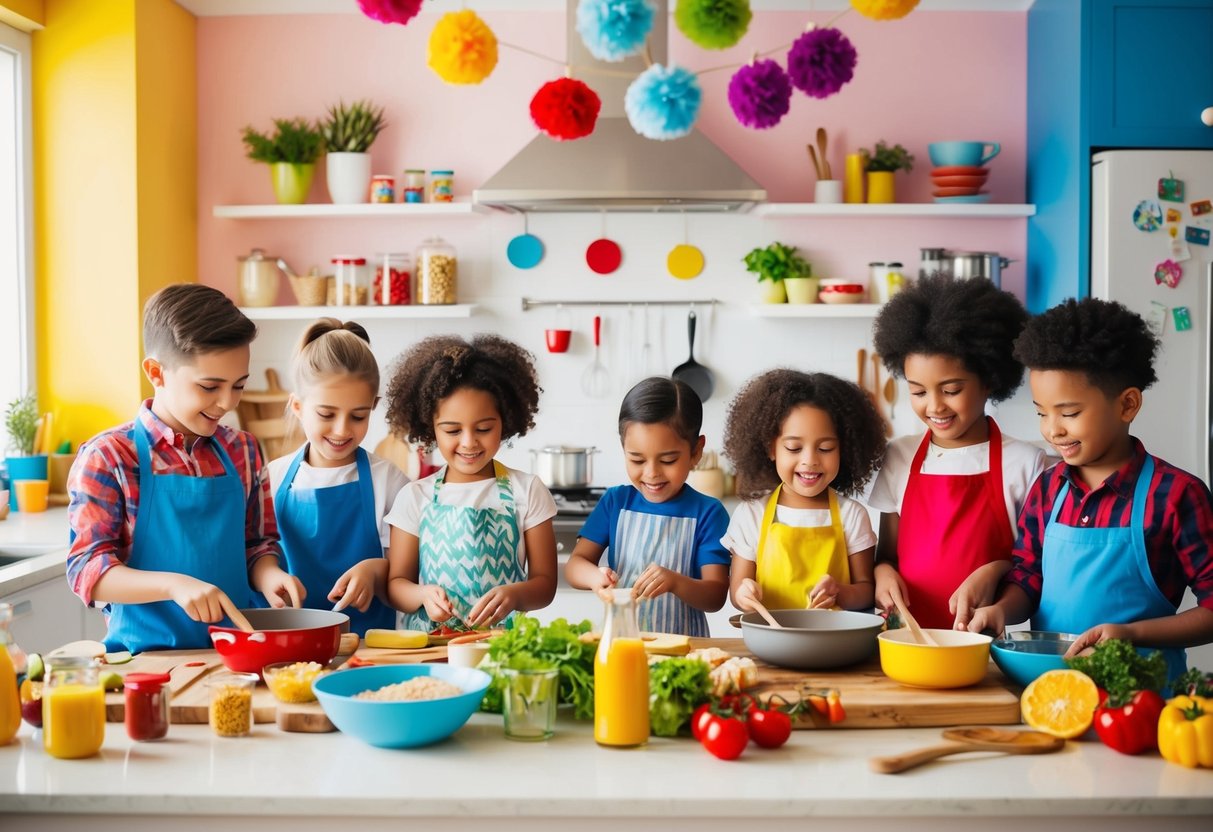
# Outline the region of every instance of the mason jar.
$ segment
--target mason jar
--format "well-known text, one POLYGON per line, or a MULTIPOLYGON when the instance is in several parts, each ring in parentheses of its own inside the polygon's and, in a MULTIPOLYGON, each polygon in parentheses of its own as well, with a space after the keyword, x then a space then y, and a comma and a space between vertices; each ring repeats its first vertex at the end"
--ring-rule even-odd
POLYGON ((95 659, 84 657, 59 657, 52 659, 46 669, 43 691, 43 743, 47 754, 62 759, 73 759, 94 756, 100 749, 105 738, 106 716, 105 696, 99 677, 99 664, 95 659))
POLYGON ((332 259, 334 274, 329 290, 328 306, 358 306, 367 305, 369 296, 369 282, 366 258, 361 257, 339 256, 332 259))
POLYGON ((416 300, 417 304, 436 305, 448 305, 457 303, 457 261, 455 249, 439 237, 426 239, 418 249, 416 257, 416 300))

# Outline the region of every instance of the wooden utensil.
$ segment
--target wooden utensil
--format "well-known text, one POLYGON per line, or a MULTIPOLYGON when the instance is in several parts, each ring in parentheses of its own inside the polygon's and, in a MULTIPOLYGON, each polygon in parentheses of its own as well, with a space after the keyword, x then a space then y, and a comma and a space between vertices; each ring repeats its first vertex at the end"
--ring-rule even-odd
POLYGON ((977 751, 992 751, 1010 754, 1040 754, 1058 751, 1066 744, 1064 739, 1033 731, 1013 731, 983 727, 979 728, 961 728, 945 730, 943 735, 949 742, 895 755, 870 758, 869 765, 872 771, 879 773, 898 773, 944 756, 977 751))
POLYGON ((806 147, 814 166, 815 172, 819 180, 824 180, 825 178, 815 147, 811 144, 807 144, 806 147))
POLYGON ((913 616, 908 610, 899 591, 895 590, 891 593, 899 615, 908 628, 917 643, 930 646, 939 646, 932 636, 924 631, 913 616))
POLYGON ((866 391, 867 389, 865 382, 866 376, 867 350, 861 347, 857 352, 857 383, 860 388, 866 391))
POLYGON ((782 626, 760 602, 756 600, 751 600, 751 603, 754 608, 764 619, 770 626, 776 629, 782 629, 782 626))
POLYGON ((886 436, 892 436, 892 431, 891 421, 885 419, 880 400, 882 393, 882 386, 880 380, 880 369, 882 365, 882 360, 879 354, 874 352, 871 356, 873 368, 873 380, 872 387, 869 393, 870 398, 878 413, 880 412, 886 436))
POLYGON ((832 179, 832 172, 827 155, 827 134, 824 127, 818 127, 816 134, 818 153, 821 163, 821 169, 824 175, 824 179, 832 179))
POLYGON ((897 397, 897 386, 894 377, 889 376, 886 380, 882 393, 884 400, 889 406, 889 414, 890 424, 895 418, 895 405, 897 397))
POLYGON ((244 615, 225 594, 220 594, 220 600, 221 606, 228 617, 238 629, 248 633, 254 632, 254 628, 244 615))

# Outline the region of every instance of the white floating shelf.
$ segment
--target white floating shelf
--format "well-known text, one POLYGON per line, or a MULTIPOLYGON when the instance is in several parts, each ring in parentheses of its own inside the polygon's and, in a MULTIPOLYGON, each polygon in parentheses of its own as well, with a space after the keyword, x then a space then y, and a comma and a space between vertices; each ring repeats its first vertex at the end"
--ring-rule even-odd
POLYGON ((920 203, 861 204, 789 203, 763 203, 756 205, 752 212, 755 216, 773 218, 810 217, 937 217, 991 219, 1004 218, 1026 218, 1036 214, 1035 204, 990 204, 920 203))
POLYGON ((442 319, 471 317, 477 308, 477 304, 456 304, 452 305, 359 306, 305 306, 245 307, 240 310, 253 321, 288 320, 295 321, 312 320, 322 317, 335 317, 359 321, 393 319, 442 319))
POLYGON ((874 318, 883 305, 866 303, 844 304, 828 304, 824 303, 804 304, 771 303, 750 305, 751 314, 757 317, 778 318, 874 318))
POLYGON ((402 217, 434 217, 453 218, 479 216, 490 213, 488 208, 468 202, 448 203, 390 203, 330 204, 320 203, 289 205, 272 204, 260 205, 218 205, 213 207, 213 216, 220 218, 239 219, 283 219, 361 217, 387 218, 402 217))

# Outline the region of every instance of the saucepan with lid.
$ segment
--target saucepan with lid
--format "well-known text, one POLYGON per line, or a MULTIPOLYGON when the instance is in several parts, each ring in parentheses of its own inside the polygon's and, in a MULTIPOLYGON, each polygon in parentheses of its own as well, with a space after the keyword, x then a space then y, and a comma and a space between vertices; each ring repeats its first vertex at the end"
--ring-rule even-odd
POLYGON ((531 450, 532 462, 532 472, 540 478, 549 488, 566 489, 589 488, 593 480, 592 457, 599 450, 593 447, 547 446, 538 450, 531 450))

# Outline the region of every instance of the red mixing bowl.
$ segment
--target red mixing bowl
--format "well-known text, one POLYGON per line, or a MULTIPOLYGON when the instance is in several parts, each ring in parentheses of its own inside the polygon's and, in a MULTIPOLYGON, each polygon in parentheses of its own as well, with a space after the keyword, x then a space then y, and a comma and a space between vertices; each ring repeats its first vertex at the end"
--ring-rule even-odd
POLYGON ((311 609, 282 608, 278 609, 241 609, 255 630, 250 634, 237 628, 212 625, 208 629, 212 641, 224 664, 232 671, 259 673, 265 665, 280 662, 316 662, 327 665, 338 652, 342 630, 348 630, 349 618, 344 613, 311 609))

